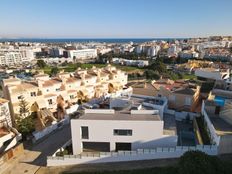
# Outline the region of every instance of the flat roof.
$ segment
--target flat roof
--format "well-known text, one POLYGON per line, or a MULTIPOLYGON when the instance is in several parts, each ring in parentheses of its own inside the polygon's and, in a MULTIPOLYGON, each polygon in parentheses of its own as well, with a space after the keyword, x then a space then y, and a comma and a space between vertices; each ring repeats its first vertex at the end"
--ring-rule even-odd
POLYGON ((177 135, 177 130, 175 117, 174 115, 164 114, 163 118, 164 122, 164 135, 177 135))
POLYGON ((206 113, 207 111, 208 116, 212 123, 215 129, 217 135, 221 136, 222 135, 232 135, 232 125, 228 123, 224 120, 218 115, 217 115, 213 112, 215 111, 215 107, 216 105, 212 102, 207 102, 205 107, 206 113))
POLYGON ((231 134, 232 136, 232 125, 231 125, 218 116, 211 116, 213 115, 209 116, 212 123, 215 129, 217 134, 220 135, 226 135, 231 134))
POLYGON ((130 112, 117 112, 117 111, 113 114, 109 114, 93 113, 89 113, 85 114, 78 118, 81 120, 114 120, 131 121, 161 121, 161 120, 159 115, 145 114, 130 114, 130 112))

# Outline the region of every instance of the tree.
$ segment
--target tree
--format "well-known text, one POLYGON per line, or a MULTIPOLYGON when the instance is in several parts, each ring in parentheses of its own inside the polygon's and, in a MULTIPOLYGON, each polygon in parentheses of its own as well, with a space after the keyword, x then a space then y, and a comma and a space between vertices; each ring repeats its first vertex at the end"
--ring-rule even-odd
POLYGON ((24 136, 27 135, 33 131, 34 131, 34 127, 33 116, 31 115, 30 114, 28 106, 28 104, 24 98, 25 97, 21 96, 19 104, 20 109, 19 111, 19 115, 16 115, 16 126, 19 132, 21 132, 24 136))
POLYGON ((32 115, 29 116, 25 118, 17 117, 16 122, 17 129, 21 134, 22 132, 23 137, 25 137, 34 131, 35 129, 34 119, 32 115))
POLYGON ((163 73, 167 71, 166 66, 164 63, 158 60, 159 61, 156 61, 149 66, 148 69, 152 69, 151 70, 159 72, 159 73, 163 73))
POLYGON ((216 157, 210 156, 203 152, 199 151, 188 151, 180 158, 178 166, 179 166, 179 174, 219 174, 224 173, 221 161, 216 157))
POLYGON ((155 71, 151 70, 146 70, 145 73, 147 79, 153 79, 158 80, 160 77, 155 71))
POLYGON ((41 60, 37 60, 37 66, 41 68, 47 67, 46 66, 46 62, 45 64, 44 60, 40 59, 41 60))
POLYGON ((59 69, 57 67, 53 67, 51 70, 51 75, 54 76, 59 72, 59 69))
POLYGON ((29 115, 29 111, 28 104, 25 99, 24 96, 21 95, 20 97, 19 106, 20 108, 19 115, 22 119, 23 118, 27 117, 29 115))

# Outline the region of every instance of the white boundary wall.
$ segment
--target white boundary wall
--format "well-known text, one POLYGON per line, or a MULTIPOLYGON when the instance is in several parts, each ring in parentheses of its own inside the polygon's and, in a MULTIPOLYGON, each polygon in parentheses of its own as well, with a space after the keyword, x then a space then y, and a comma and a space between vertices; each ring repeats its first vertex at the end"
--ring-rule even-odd
POLYGON ((195 146, 178 146, 174 148, 166 148, 144 149, 139 149, 136 151, 127 151, 111 152, 89 153, 84 153, 81 155, 66 155, 63 157, 50 157, 52 156, 47 157, 47 166, 53 166, 70 165, 79 164, 98 163, 119 162, 128 161, 149 160, 156 159, 160 159, 177 158, 183 155, 185 152, 193 150, 198 150, 204 152, 209 155, 217 155, 218 151, 217 146, 213 145, 214 146, 208 145, 199 145, 195 146))
POLYGON ((220 136, 217 136, 216 131, 211 121, 210 120, 208 115, 206 111, 205 110, 205 103, 203 100, 202 107, 202 112, 201 110, 203 117, 204 115, 204 121, 206 122, 208 130, 210 134, 211 139, 213 142, 214 143, 219 146, 220 140, 220 136))
POLYGON ((34 138, 33 139, 34 144, 35 142, 49 134, 55 130, 61 125, 65 125, 69 123, 70 121, 70 119, 67 115, 64 119, 59 122, 55 122, 57 123, 50 125, 52 126, 47 127, 41 131, 36 131, 32 133, 34 138))
POLYGON ((73 113, 73 112, 77 111, 77 110, 79 106, 77 103, 76 105, 72 105, 69 109, 66 109, 66 113, 69 114, 73 113))

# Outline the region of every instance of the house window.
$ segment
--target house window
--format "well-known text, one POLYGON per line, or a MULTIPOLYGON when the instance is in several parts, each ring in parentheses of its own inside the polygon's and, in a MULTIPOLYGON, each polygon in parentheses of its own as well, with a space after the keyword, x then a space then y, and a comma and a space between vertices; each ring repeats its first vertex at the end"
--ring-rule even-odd
POLYGON ((31 96, 34 97, 32 96, 36 96, 36 92, 31 92, 31 96))
POLYGON ((81 129, 81 135, 82 139, 89 139, 89 134, 88 127, 86 126, 82 126, 81 129))
POLYGON ((49 106, 50 105, 52 105, 53 101, 52 103, 52 99, 48 99, 49 106))
POLYGON ((22 96, 18 96, 19 101, 21 98, 22 100, 22 96))
POLYGON ((74 95, 70 95, 70 99, 74 99, 74 95))
POLYGON ((114 135, 119 136, 132 136, 132 130, 126 129, 114 129, 114 135))
POLYGON ((49 89, 47 89, 47 92, 49 92, 49 89))

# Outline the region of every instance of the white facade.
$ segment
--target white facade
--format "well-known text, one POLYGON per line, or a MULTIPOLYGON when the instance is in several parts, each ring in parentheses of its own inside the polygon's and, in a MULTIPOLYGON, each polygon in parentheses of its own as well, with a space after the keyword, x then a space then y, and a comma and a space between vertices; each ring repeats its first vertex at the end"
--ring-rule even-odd
POLYGON ((180 58, 190 59, 194 58, 198 58, 199 57, 199 53, 192 51, 184 51, 179 53, 180 58))
POLYGON ((120 64, 130 66, 135 66, 142 67, 147 66, 149 65, 149 61, 147 60, 131 60, 120 58, 114 58, 113 57, 112 62, 116 64, 120 64))
POLYGON ((95 49, 84 49, 80 50, 69 50, 68 53, 68 57, 72 58, 76 57, 76 59, 87 59, 96 58, 97 56, 97 50, 95 49))
POLYGON ((149 149, 157 147, 175 147, 177 144, 177 136, 175 128, 175 119, 165 117, 163 120, 163 111, 167 104, 166 100, 163 98, 156 98, 144 96, 132 96, 128 98, 111 98, 109 104, 109 109, 85 109, 83 114, 77 119, 71 120, 72 143, 73 147, 73 154, 76 155, 89 150, 88 145, 93 147, 92 151, 103 151, 107 152, 112 151, 129 150, 134 150, 146 148, 149 149), (105 148, 94 149, 100 144, 105 148), (164 124, 165 120, 169 122, 166 126, 164 124), (126 144, 127 147, 122 147, 126 144))
POLYGON ((3 123, 7 124, 8 126, 12 127, 12 122, 10 113, 8 104, 9 102, 8 100, 2 99, 0 97, 0 124, 3 123))
POLYGON ((140 45, 136 47, 136 52, 137 54, 141 54, 143 50, 143 46, 141 45, 140 45))
MULTIPOLYGON (((110 143, 110 151, 116 151, 116 143, 131 143, 131 150, 136 150, 142 148, 168 147, 173 147, 177 145, 177 136, 173 136, 163 135, 163 126, 164 122, 160 120, 155 121, 147 120, 142 120, 138 121, 134 120, 86 120, 73 119, 71 122, 72 137, 73 149, 73 154, 78 154, 83 152, 83 142, 101 142, 110 143), (114 135, 114 130, 132 130, 132 136, 126 136, 114 135), (81 139, 81 129, 82 125, 88 127, 89 133, 89 139, 81 139)), ((136 117, 136 115, 131 115, 132 117, 136 117)))
POLYGON ((157 45, 155 46, 150 47, 147 51, 147 55, 152 57, 156 56, 159 50, 160 50, 160 46, 157 45))
POLYGON ((14 65, 21 64, 23 60, 22 56, 20 52, 6 52, 8 53, 3 53, 2 57, 1 55, 0 58, 1 60, 0 61, 1 65, 10 65, 8 66, 14 65))

